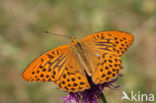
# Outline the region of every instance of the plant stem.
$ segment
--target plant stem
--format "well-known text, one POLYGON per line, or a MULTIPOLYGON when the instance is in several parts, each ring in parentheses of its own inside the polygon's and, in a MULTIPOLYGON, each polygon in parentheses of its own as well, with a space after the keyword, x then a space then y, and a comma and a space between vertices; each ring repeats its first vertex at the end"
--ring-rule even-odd
POLYGON ((101 100, 102 98, 103 103, 107 103, 106 99, 103 92, 101 92, 100 94, 101 100))

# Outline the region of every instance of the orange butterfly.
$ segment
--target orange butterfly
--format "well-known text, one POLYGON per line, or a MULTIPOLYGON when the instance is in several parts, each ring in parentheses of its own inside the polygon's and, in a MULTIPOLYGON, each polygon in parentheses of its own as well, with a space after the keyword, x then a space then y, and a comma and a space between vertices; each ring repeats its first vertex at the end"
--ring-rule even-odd
POLYGON ((90 76, 95 84, 102 84, 102 83, 111 81, 113 79, 117 78, 117 77, 119 73, 122 68, 121 59, 122 54, 127 50, 134 40, 134 36, 130 34, 125 32, 115 31, 107 31, 103 32, 99 32, 94 34, 92 34, 84 38, 80 41, 76 38, 74 37, 70 37, 72 45, 64 45, 51 50, 45 53, 33 61, 26 69, 22 75, 22 78, 27 81, 40 81, 53 82, 59 86, 59 88, 60 88, 66 91, 72 92, 83 91, 90 88, 90 86, 87 79, 87 75, 90 76))

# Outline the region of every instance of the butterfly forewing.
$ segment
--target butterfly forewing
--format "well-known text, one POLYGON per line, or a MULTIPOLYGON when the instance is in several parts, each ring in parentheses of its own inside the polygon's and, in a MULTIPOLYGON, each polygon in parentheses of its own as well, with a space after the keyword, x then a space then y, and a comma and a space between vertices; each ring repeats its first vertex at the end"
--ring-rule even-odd
POLYGON ((69 91, 73 92, 82 91, 89 88, 90 87, 85 74, 81 66, 79 60, 78 62, 77 56, 75 53, 75 52, 71 46, 72 45, 65 45, 57 48, 53 49, 42 55, 38 58, 36 59, 27 67, 22 76, 24 80, 31 81, 40 81, 55 82, 59 87, 60 88, 66 90, 64 91, 69 91))
POLYGON ((56 81, 59 77, 60 74, 62 70, 62 67, 65 65, 67 57, 66 55, 67 53, 71 48, 71 46, 69 45, 63 45, 65 46, 61 46, 57 48, 51 50, 42 55, 33 61, 26 69, 23 73, 22 76, 23 79, 27 81, 56 81))
POLYGON ((124 53, 133 42, 134 37, 131 34, 123 32, 117 31, 107 31, 105 32, 99 32, 88 36, 81 40, 85 48, 85 51, 87 55, 87 60, 89 61, 92 68, 92 79, 95 84, 101 84, 105 82, 109 82, 110 81, 118 76, 120 70, 122 69, 121 58, 120 56, 124 53))
POLYGON ((90 35, 81 40, 84 44, 85 45, 87 45, 87 47, 101 51, 105 52, 109 54, 112 54, 117 56, 121 56, 128 48, 133 42, 134 38, 133 35, 125 32, 115 31, 106 31, 104 32, 100 32, 93 34, 90 35))

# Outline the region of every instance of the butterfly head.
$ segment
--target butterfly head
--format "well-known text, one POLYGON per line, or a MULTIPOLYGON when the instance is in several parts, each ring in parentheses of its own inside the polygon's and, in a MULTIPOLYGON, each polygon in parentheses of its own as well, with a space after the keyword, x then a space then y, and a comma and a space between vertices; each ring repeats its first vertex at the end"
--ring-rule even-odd
POLYGON ((83 51, 83 47, 81 42, 75 37, 71 37, 71 41, 73 46, 76 48, 79 53, 81 53, 83 51))
POLYGON ((80 41, 75 37, 71 37, 71 41, 73 46, 76 47, 80 47, 81 45, 80 41))
POLYGON ((71 42, 73 46, 76 46, 79 41, 76 37, 71 37, 71 42))

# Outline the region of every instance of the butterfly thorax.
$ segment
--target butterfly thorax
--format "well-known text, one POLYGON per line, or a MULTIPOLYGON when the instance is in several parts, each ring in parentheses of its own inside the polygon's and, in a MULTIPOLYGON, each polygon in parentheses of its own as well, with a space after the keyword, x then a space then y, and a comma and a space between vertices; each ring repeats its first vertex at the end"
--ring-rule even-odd
POLYGON ((71 41, 72 43, 72 44, 78 53, 80 53, 80 54, 84 53, 84 48, 82 44, 76 37, 72 37, 71 41))
POLYGON ((87 60, 86 55, 85 48, 83 44, 82 45, 81 41, 79 41, 76 37, 72 37, 71 41, 74 49, 75 49, 75 51, 79 59, 83 66, 84 66, 85 70, 90 77, 92 73, 92 72, 89 61, 87 60))

